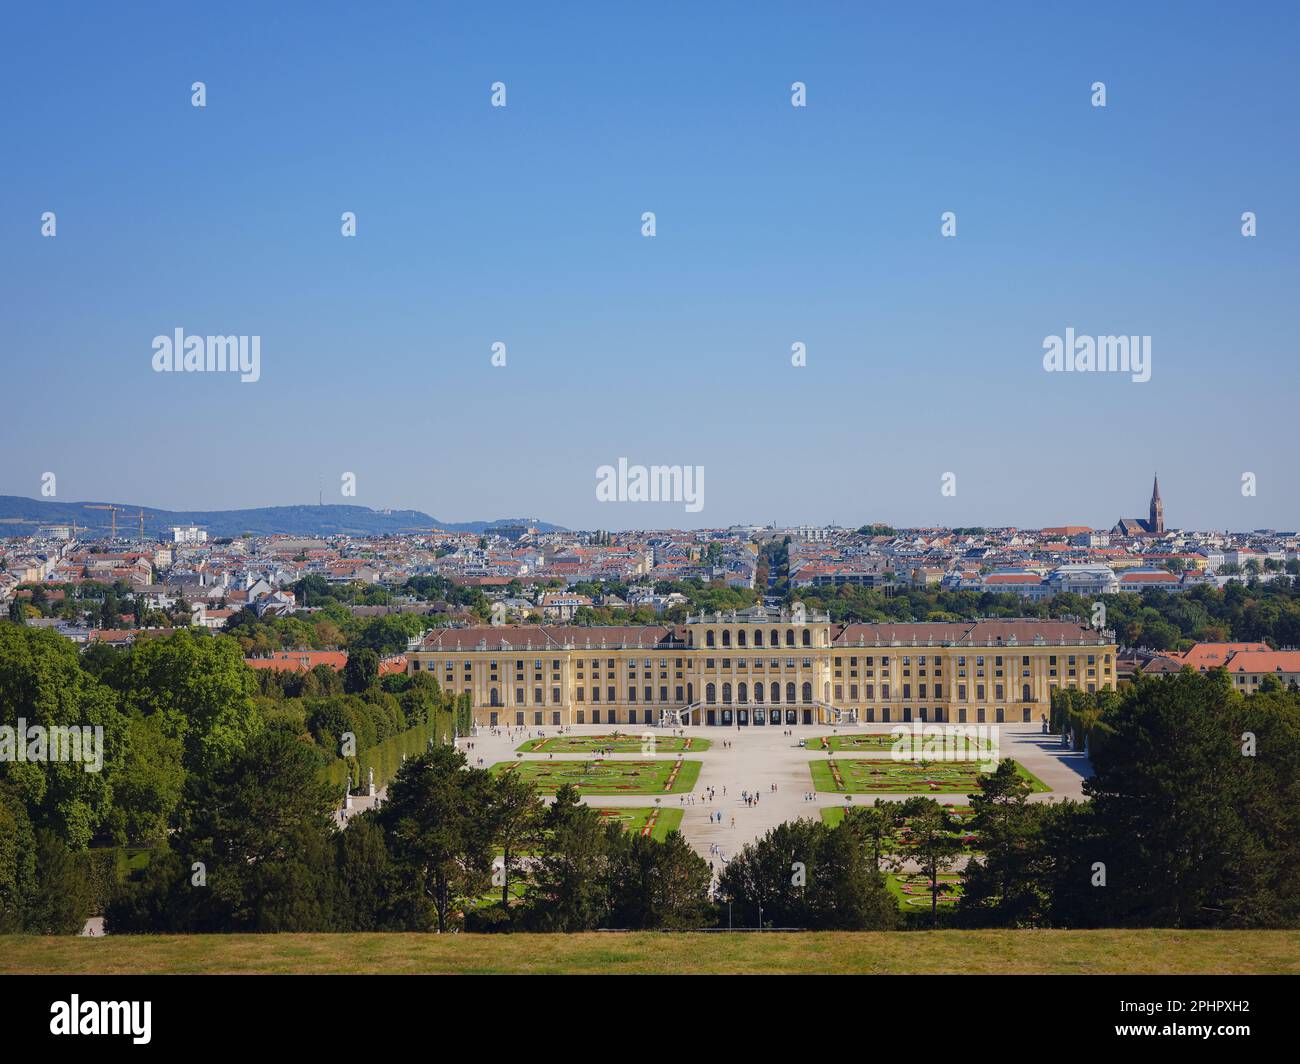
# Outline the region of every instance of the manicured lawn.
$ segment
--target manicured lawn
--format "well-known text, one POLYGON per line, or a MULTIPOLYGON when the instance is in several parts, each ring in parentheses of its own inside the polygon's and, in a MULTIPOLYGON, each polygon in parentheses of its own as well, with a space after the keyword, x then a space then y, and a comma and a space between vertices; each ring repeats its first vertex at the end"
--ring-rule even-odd
POLYGON ((524 760, 498 763, 491 768, 492 773, 515 772, 533 783, 542 793, 553 794, 565 783, 574 785, 582 794, 667 794, 691 791, 698 777, 702 762, 672 758, 661 758, 652 760, 524 760))
MULTIPOLYGON (((516 749, 520 752, 580 754, 587 753, 641 753, 650 740, 643 740, 641 733, 630 734, 616 733, 602 735, 566 735, 528 740, 516 749)), ((699 752, 709 749, 711 742, 705 739, 660 734, 648 728, 646 734, 652 737, 655 751, 659 753, 699 752)))
MULTIPOLYGON (((806 748, 823 752, 827 750, 859 752, 866 754, 889 755, 899 741, 898 737, 886 732, 824 735, 808 741, 806 748)), ((984 750, 990 745, 986 739, 977 739, 973 734, 967 741, 971 750, 984 750)))
POLYGON ((683 812, 681 808, 636 807, 614 808, 604 808, 592 805, 605 822, 619 822, 626 830, 641 834, 645 833, 646 827, 653 817, 649 833, 656 841, 662 842, 671 831, 680 829, 683 812))
POLYGON ((444 973, 738 974, 742 973, 879 974, 1214 974, 1255 973, 1300 974, 1300 931, 1089 931, 1019 930, 853 933, 660 933, 552 935, 306 934, 155 936, 0 936, 0 973, 48 974, 337 973, 375 974, 444 973))
MULTIPOLYGON (((815 789, 827 792, 877 794, 972 794, 978 792, 977 780, 980 774, 980 765, 974 762, 923 762, 826 758, 809 763, 815 789)), ((1035 792, 1049 791, 1049 787, 1017 762, 1017 770, 1035 792)))

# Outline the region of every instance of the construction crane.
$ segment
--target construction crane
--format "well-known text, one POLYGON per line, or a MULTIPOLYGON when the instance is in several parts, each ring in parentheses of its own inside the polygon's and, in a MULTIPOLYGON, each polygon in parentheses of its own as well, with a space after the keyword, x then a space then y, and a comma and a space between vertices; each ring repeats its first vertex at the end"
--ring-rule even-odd
POLYGON ((111 539, 116 540, 116 513, 120 510, 125 510, 125 508, 110 504, 84 504, 85 508, 110 511, 111 523, 111 539))

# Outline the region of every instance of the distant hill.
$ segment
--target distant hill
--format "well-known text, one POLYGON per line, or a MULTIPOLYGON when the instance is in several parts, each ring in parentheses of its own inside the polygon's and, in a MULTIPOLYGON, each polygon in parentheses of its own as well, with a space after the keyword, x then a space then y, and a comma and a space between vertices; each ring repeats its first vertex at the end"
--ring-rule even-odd
MULTIPOLYGON (((299 505, 211 511, 172 511, 134 504, 115 503, 119 508, 117 523, 119 537, 135 537, 139 530, 139 512, 143 510, 146 537, 169 537, 172 525, 197 525, 205 527, 210 538, 278 534, 325 536, 343 534, 359 536, 417 532, 437 528, 449 531, 480 533, 502 525, 529 524, 545 531, 562 531, 561 526, 521 519, 448 523, 416 510, 376 510, 354 505, 299 505)), ((101 503, 51 501, 0 495, 0 536, 33 534, 41 525, 72 524, 106 534, 110 526, 110 511, 87 508, 101 503)))

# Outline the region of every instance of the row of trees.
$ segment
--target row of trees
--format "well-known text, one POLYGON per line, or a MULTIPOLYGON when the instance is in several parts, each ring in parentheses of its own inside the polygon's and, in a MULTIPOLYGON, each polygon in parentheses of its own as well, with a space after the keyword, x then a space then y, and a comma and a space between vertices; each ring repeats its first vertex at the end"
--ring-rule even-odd
POLYGON ((139 882, 124 887, 107 909, 107 929, 112 933, 252 931, 444 930, 461 924, 471 931, 577 932, 599 928, 686 929, 757 920, 797 927, 895 927, 898 912, 854 831, 801 821, 782 826, 732 861, 715 898, 710 866, 674 831, 662 842, 608 823, 566 786, 547 807, 529 783, 510 773, 497 776, 467 765, 464 755, 446 746, 407 760, 390 787, 383 807, 355 817, 343 831, 333 825, 330 799, 301 743, 274 729, 259 736, 228 766, 187 790, 181 826, 139 882), (806 885, 792 892, 771 888, 769 871, 789 887, 792 854, 807 862, 806 885))
POLYGON ((409 640, 435 624, 438 618, 409 612, 387 614, 371 618, 357 618, 344 606, 332 601, 314 613, 259 618, 256 612, 249 608, 242 609, 227 621, 223 631, 238 640, 245 655, 250 657, 265 656, 282 649, 349 650, 367 649, 384 658, 405 651, 409 640))
POLYGON ((663 844, 601 824, 599 816, 566 793, 546 809, 530 786, 509 774, 498 777, 467 765, 463 754, 442 745, 404 763, 382 807, 353 818, 345 830, 335 828, 329 796, 302 744, 283 732, 269 731, 255 739, 229 766, 187 792, 181 827, 140 882, 126 885, 107 908, 106 927, 112 933, 157 932, 402 930, 447 930, 468 912, 467 926, 483 929, 586 930, 611 920, 630 926, 698 926, 708 906, 709 868, 676 834, 663 844), (515 846, 535 847, 525 867, 515 846), (529 888, 523 901, 508 906, 525 881, 529 888), (504 848, 504 868, 493 859, 504 848))
POLYGON ((378 675, 378 655, 369 650, 356 653, 343 673, 325 667, 303 674, 256 671, 246 665, 237 640, 192 629, 141 640, 122 650, 97 644, 80 654, 76 645, 53 631, 0 621, 0 726, 97 728, 103 742, 95 772, 74 761, 19 759, 10 751, 0 761, 0 911, 8 913, 6 925, 50 929, 49 918, 17 915, 33 911, 31 887, 43 873, 41 853, 100 856, 102 847, 164 847, 186 818, 186 796, 229 771, 255 739, 268 732, 289 738, 318 778, 333 774, 332 804, 339 802, 337 765, 350 759, 354 781, 362 777, 357 765, 372 747, 421 725, 432 734, 449 734, 465 715, 464 702, 442 691, 432 676, 378 675))
POLYGON ((1202 676, 1186 670, 1174 677, 1147 679, 1099 703, 1090 746, 1094 776, 1083 783, 1090 802, 1030 803, 1015 795, 1000 795, 981 827, 983 856, 972 873, 976 888, 961 907, 972 920, 1002 926, 1044 925, 1079 927, 1293 927, 1300 923, 1300 693, 1276 686, 1246 697, 1235 691, 1224 669, 1202 676))

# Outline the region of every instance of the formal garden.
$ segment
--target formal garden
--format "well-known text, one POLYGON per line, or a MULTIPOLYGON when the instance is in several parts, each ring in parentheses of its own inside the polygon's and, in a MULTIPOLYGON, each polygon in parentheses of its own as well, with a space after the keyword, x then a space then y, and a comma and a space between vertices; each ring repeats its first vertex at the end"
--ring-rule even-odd
MULTIPOLYGON (((808 748, 824 752, 829 751, 835 752, 844 751, 887 755, 899 744, 899 737, 887 732, 824 735, 808 741, 808 748)), ((987 737, 980 738, 973 734, 964 739, 973 756, 978 756, 979 752, 985 751, 991 746, 987 737)), ((936 737, 936 742, 943 741, 943 737, 936 737)), ((904 736, 905 743, 912 736, 904 736)), ((923 742, 928 738, 923 734, 921 738, 923 742)))
POLYGON ((604 823, 616 823, 629 832, 640 835, 648 835, 656 841, 662 842, 672 830, 680 830, 683 813, 681 808, 638 807, 616 808, 593 807, 604 823))
POLYGON ((669 794, 691 791, 699 775, 702 762, 670 758, 648 760, 524 760, 498 763, 490 769, 495 776, 511 771, 531 783, 543 794, 553 794, 564 784, 571 784, 582 794, 609 795, 632 794, 669 794))
MULTIPOLYGON (((931 881, 926 874, 903 872, 886 874, 886 887, 898 900, 903 911, 930 912, 932 905, 931 881)), ((938 877, 939 890, 937 902, 939 909, 954 907, 961 895, 961 877, 958 871, 940 873, 938 877)))
POLYGON ((561 735, 528 740, 517 748, 518 752, 529 753, 599 754, 618 753, 642 753, 652 740, 655 751, 662 753, 699 752, 709 749, 710 740, 688 737, 682 737, 650 731, 644 734, 651 736, 651 740, 644 739, 642 733, 619 733, 592 735, 561 735))
MULTIPOLYGON (((979 763, 942 761, 928 762, 828 758, 811 762, 810 767, 814 787, 819 791, 843 793, 919 795, 926 794, 973 794, 977 792, 981 768, 979 763)), ((1033 792, 1044 792, 1051 789, 1016 761, 1016 770, 1029 784, 1033 792)))

